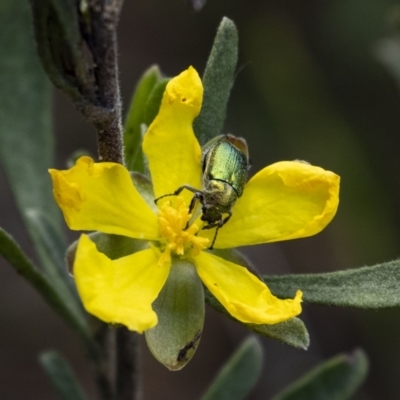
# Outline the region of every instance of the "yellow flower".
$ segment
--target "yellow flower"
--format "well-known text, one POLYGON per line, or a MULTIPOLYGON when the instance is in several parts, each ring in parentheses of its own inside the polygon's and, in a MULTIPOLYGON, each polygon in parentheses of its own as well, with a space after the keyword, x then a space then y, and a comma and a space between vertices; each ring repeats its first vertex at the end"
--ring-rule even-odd
MULTIPOLYGON (((201 229, 199 217, 185 229, 187 222, 191 220, 187 207, 193 194, 185 190, 180 197, 168 197, 159 202, 159 208, 146 202, 132 183, 130 175, 124 166, 110 162, 98 163, 87 157, 81 157, 73 168, 64 171, 50 170, 54 188, 54 195, 70 228, 76 230, 95 230, 149 241, 148 249, 114 260, 99 252, 89 237, 82 234, 78 244, 74 266, 74 275, 80 296, 87 311, 106 322, 123 324, 133 331, 142 332, 157 325, 157 315, 151 308, 166 280, 175 257, 187 258, 196 266, 197 272, 204 284, 234 318, 246 323, 275 324, 297 316, 301 311, 301 291, 293 299, 281 300, 273 296, 266 285, 246 269, 204 250, 210 245, 214 232, 201 229)), ((336 174, 305 163, 295 161, 275 163, 263 169, 250 179, 233 209, 233 217, 219 231, 214 247, 218 249, 306 237, 320 232, 333 218, 338 206, 339 178, 336 174)), ((156 198, 172 193, 185 183, 201 190, 201 149, 191 126, 201 107, 203 90, 201 81, 196 71, 191 67, 168 83, 159 112, 144 138, 143 149, 147 157, 156 198)))

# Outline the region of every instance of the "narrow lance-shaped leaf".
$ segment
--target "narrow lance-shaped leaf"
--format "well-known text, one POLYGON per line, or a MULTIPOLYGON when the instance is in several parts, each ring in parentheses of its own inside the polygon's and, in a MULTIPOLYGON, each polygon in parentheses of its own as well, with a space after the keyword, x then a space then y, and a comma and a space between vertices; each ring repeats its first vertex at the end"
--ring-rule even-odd
POLYGON ((368 360, 366 354, 361 350, 357 350, 350 354, 341 354, 316 367, 271 400, 349 400, 365 379, 368 369, 368 360))
POLYGON ((86 398, 69 365, 63 357, 56 352, 52 351, 44 352, 40 357, 40 361, 54 388, 62 400, 85 400, 86 398))
POLYGON ((396 307, 400 306, 400 261, 397 260, 372 266, 334 272, 317 274, 288 275, 280 276, 265 276, 264 279, 272 291, 276 296, 284 298, 292 296, 299 289, 303 291, 303 302, 327 305, 366 308, 370 308, 374 309, 388 307, 396 307))
POLYGON ((76 331, 86 345, 92 357, 97 357, 97 349, 91 338, 86 322, 82 314, 80 309, 75 308, 75 304, 67 303, 62 299, 57 291, 48 280, 48 279, 39 272, 28 259, 10 235, 0 228, 0 253, 11 266, 37 290, 44 299, 54 310, 61 317, 76 331))
POLYGON ((222 130, 226 115, 227 104, 234 78, 237 63, 238 53, 238 33, 235 24, 229 19, 224 17, 218 29, 202 80, 204 88, 203 104, 199 115, 194 122, 194 130, 202 146, 209 140, 222 133, 222 130))
MULTIPOLYGON (((74 78, 70 77, 71 81, 70 84, 79 88, 80 92, 87 95, 93 90, 92 85, 92 71, 88 67, 89 59, 85 53, 85 47, 81 31, 80 22, 80 18, 82 18, 82 9, 75 0, 48 0, 53 7, 65 38, 63 42, 64 47, 68 47, 68 52, 64 51, 65 62, 69 68, 67 72, 63 74, 64 77, 71 76, 71 69, 70 64, 73 64, 74 78)), ((54 48, 58 45, 53 45, 53 52, 54 48)), ((39 46, 45 43, 38 43, 39 46)), ((54 40, 54 37, 49 38, 54 40)))
POLYGON ((144 119, 144 124, 148 127, 156 117, 158 113, 163 95, 166 87, 170 79, 171 78, 164 78, 159 80, 152 90, 148 98, 146 105, 144 119))
MULTIPOLYGON (((282 323, 271 325, 245 324, 239 321, 235 320, 254 332, 267 337, 301 349, 307 349, 309 345, 309 335, 303 322, 297 318, 292 318, 292 319, 282 323)), ((244 267, 246 268, 261 279, 260 275, 253 264, 239 251, 235 249, 214 249, 212 253, 244 267)), ((205 293, 206 302, 217 311, 223 313, 233 319, 231 316, 207 289, 205 293)))
POLYGON ((41 240, 37 238, 35 228, 27 215, 30 209, 34 209, 46 215, 52 222, 54 230, 62 237, 62 232, 60 214, 54 202, 47 170, 53 163, 53 139, 51 122, 51 91, 50 84, 38 61, 33 43, 29 8, 24 0, 4 0, 0 8, 0 46, 1 50, 0 65, 0 92, 4 94, 0 98, 0 158, 17 203, 35 246, 43 262, 48 262, 48 258, 43 257, 46 251, 41 240))
POLYGON ((55 86, 62 90, 76 101, 82 101, 82 93, 90 93, 90 86, 91 78, 88 66, 88 60, 85 53, 79 23, 79 8, 77 3, 73 0, 66 0, 62 1, 54 0, 31 0, 33 23, 35 38, 38 54, 40 58, 44 69, 55 86))
POLYGON ((307 349, 310 341, 308 332, 303 322, 296 317, 284 322, 272 325, 247 324, 239 321, 233 318, 210 292, 205 288, 205 299, 207 303, 217 311, 222 313, 251 330, 259 334, 300 349, 307 349))
POLYGON ((133 171, 144 172, 143 154, 141 149, 142 139, 141 125, 145 122, 145 113, 147 102, 152 91, 161 78, 161 74, 158 66, 151 66, 141 77, 135 89, 126 119, 125 123, 124 138, 125 160, 128 170, 133 171))
POLYGON ((258 339, 254 337, 248 337, 243 343, 226 363, 219 372, 216 378, 202 397, 201 400, 239 400, 247 398, 247 397, 257 382, 261 374, 263 358, 263 352, 262 347, 258 339))
POLYGON ((42 251, 41 258, 47 262, 43 262, 44 272, 48 282, 57 293, 61 300, 83 321, 85 320, 84 312, 79 299, 72 279, 67 270, 65 259, 65 245, 63 241, 64 238, 59 236, 59 234, 47 217, 38 211, 32 209, 27 211, 27 217, 31 221, 31 226, 42 246, 39 250, 42 251))
MULTIPOLYGON (((65 262, 65 248, 64 237, 60 237, 59 232, 54 227, 51 221, 47 217, 46 215, 37 210, 31 209, 27 211, 27 217, 30 221, 32 226, 36 233, 37 240, 40 240, 44 251, 42 256, 47 258, 48 262, 44 263, 45 271, 47 276, 58 289, 68 291, 65 296, 71 297, 75 297, 75 301, 77 301, 76 293, 73 285, 71 276, 68 274, 65 262)), ((65 295, 60 296, 64 298, 65 295)))

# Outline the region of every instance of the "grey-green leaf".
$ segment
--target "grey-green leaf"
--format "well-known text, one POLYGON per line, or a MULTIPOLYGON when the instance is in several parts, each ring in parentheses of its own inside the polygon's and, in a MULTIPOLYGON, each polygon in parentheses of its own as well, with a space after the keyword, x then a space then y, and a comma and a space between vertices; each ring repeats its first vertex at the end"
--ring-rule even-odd
POLYGON ((368 360, 366 354, 361 350, 356 350, 350 354, 341 354, 318 366, 309 372, 282 392, 273 398, 273 400, 349 400, 365 379, 368 369, 368 360))
POLYGON ((40 273, 24 254, 13 238, 0 228, 0 254, 16 271, 20 275, 30 283, 40 294, 43 298, 54 310, 62 318, 76 331, 86 345, 92 356, 97 356, 97 349, 93 342, 89 332, 87 324, 80 310, 75 307, 75 303, 67 302, 61 297, 57 290, 49 281, 45 276, 40 273))
POLYGON ((149 206, 155 213, 158 213, 158 208, 154 201, 155 198, 153 185, 151 179, 145 175, 135 171, 130 173, 132 181, 135 187, 139 193, 149 206))
POLYGON ((52 196, 50 180, 47 171, 53 164, 53 144, 51 111, 51 90, 50 83, 44 73, 36 55, 31 26, 31 15, 26 0, 3 0, 0 9, 0 46, 1 50, 0 65, 0 99, 0 158, 16 199, 17 204, 38 252, 41 256, 44 251, 41 241, 36 239, 35 229, 27 216, 28 210, 35 209, 46 214, 60 237, 62 237, 61 218, 52 196))
POLYGON ((76 101, 83 102, 94 95, 93 88, 93 75, 92 60, 88 57, 81 31, 81 24, 82 20, 77 2, 73 0, 31 0, 33 23, 36 43, 38 52, 44 68, 55 86, 62 90, 76 101))
POLYGON ((229 19, 224 16, 218 29, 202 80, 203 80, 204 92, 202 107, 199 115, 194 122, 194 131, 202 146, 215 136, 221 134, 226 115, 226 111, 230 93, 232 87, 237 63, 238 53, 238 33, 235 24, 229 19))
POLYGON ((48 259, 44 264, 43 262, 47 276, 52 280, 57 281, 61 280, 72 289, 72 280, 67 271, 64 258, 65 258, 65 246, 64 237, 60 235, 53 225, 52 221, 48 219, 47 215, 36 209, 28 209, 26 215, 36 236, 37 241, 41 241, 41 249, 43 250, 42 259, 48 259))
POLYGON ((50 379, 54 388, 62 400, 85 400, 86 398, 68 363, 61 355, 54 351, 48 351, 40 355, 40 362, 46 373, 50 379))
POLYGON ((372 266, 327 273, 277 276, 265 276, 264 279, 273 293, 277 296, 284 298, 293 296, 299 289, 303 291, 303 302, 327 305, 366 308, 370 308, 374 309, 388 307, 396 307, 400 306, 400 261, 397 260, 372 266))
POLYGON ((37 210, 32 209, 27 211, 27 216, 31 224, 32 229, 36 232, 36 240, 42 244, 40 250, 42 250, 41 259, 43 260, 44 272, 47 279, 64 303, 74 310, 74 313, 79 314, 82 321, 84 320, 84 312, 77 294, 73 280, 67 270, 67 266, 65 262, 65 245, 63 241, 64 238, 59 236, 59 234, 47 216, 37 210))
POLYGON ((203 286, 193 264, 184 260, 174 259, 171 266, 171 270, 168 279, 159 295, 152 305, 158 317, 158 324, 145 332, 146 340, 149 348, 157 360, 164 364, 169 370, 179 370, 187 364, 193 356, 199 344, 203 328, 205 311, 203 286))
POLYGON ((150 125, 158 114, 161 103, 165 89, 170 79, 171 78, 161 78, 154 87, 149 96, 146 105, 144 120, 144 125, 150 126, 150 125))
POLYGON ((307 350, 310 343, 310 337, 303 321, 298 318, 294 318, 274 325, 250 324, 242 324, 246 327, 256 333, 300 349, 307 350))
POLYGON ((202 397, 201 400, 241 400, 247 397, 257 382, 261 374, 263 359, 263 352, 261 344, 256 337, 249 337, 243 343, 226 363, 219 372, 216 378, 202 397))
POLYGON ((307 349, 309 345, 310 341, 308 332, 303 322, 296 317, 284 322, 272 325, 248 324, 238 321, 232 317, 211 293, 206 288, 205 293, 205 299, 207 303, 217 311, 222 313, 256 333, 300 349, 307 349))
POLYGON ((126 119, 125 124, 124 139, 125 159, 128 170, 133 171, 144 172, 144 166, 142 148, 141 150, 142 143, 141 124, 145 123, 145 112, 147 103, 150 95, 155 86, 161 79, 161 74, 159 68, 155 65, 146 70, 140 79, 135 89, 126 119))

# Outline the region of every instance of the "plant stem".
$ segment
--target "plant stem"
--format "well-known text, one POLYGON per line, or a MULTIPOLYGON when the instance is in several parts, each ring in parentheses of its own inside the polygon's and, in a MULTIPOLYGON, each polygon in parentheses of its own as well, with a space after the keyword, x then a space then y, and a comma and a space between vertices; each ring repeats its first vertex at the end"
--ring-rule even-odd
POLYGON ((95 321, 96 325, 96 329, 94 331, 94 338, 101 352, 101 358, 92 358, 97 386, 102 400, 114 400, 113 387, 113 381, 114 371, 110 371, 114 359, 112 335, 110 334, 114 331, 109 329, 108 325, 100 321, 95 321))
POLYGON ((95 367, 96 380, 99 392, 102 400, 141 400, 141 389, 139 384, 140 374, 138 364, 139 359, 138 348, 138 335, 124 327, 115 328, 111 328, 106 324, 98 320, 93 320, 94 324, 94 337, 101 351, 101 360, 93 359, 95 367))
POLYGON ((110 1, 102 0, 90 0, 88 5, 90 14, 88 44, 91 50, 93 58, 94 73, 96 85, 96 100, 100 106, 95 113, 88 115, 97 130, 99 159, 102 161, 109 161, 123 164, 122 125, 120 92, 118 78, 117 47, 116 29, 120 11, 122 4, 122 0, 114 0, 110 1))
POLYGON ((141 397, 139 384, 138 349, 138 338, 136 333, 130 331, 124 327, 120 327, 116 332, 116 400, 139 400, 141 397))

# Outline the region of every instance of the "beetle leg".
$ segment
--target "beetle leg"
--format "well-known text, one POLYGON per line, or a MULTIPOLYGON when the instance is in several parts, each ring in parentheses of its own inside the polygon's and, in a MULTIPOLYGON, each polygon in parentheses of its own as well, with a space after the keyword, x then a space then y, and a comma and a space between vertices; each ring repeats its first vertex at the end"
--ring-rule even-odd
POLYGON ((169 194, 162 195, 154 200, 155 204, 157 204, 157 202, 163 198, 170 196, 176 196, 180 194, 184 189, 186 189, 194 193, 194 194, 198 193, 202 193, 200 191, 189 185, 184 185, 180 187, 174 192, 169 194))
MULTIPOLYGON (((180 187, 173 193, 163 195, 154 200, 155 204, 161 199, 170 196, 176 196, 180 194, 184 189, 186 189, 194 193, 194 195, 190 203, 189 208, 189 214, 192 212, 196 204, 196 201, 199 200, 202 204, 203 200, 203 193, 195 188, 189 185, 184 185, 180 187)), ((189 221, 188 221, 184 229, 185 230, 187 230, 189 226, 189 221)))
MULTIPOLYGON (((188 213, 191 214, 196 204, 197 200, 199 200, 202 204, 203 200, 203 196, 201 192, 197 191, 194 195, 190 203, 188 213)), ((188 221, 184 229, 185 230, 187 230, 189 226, 190 221, 188 221)))
POLYGON ((211 245, 209 248, 209 250, 212 250, 216 240, 219 228, 220 228, 219 224, 216 228, 215 234, 211 245))
POLYGON ((228 211, 228 216, 223 219, 221 218, 218 222, 204 226, 202 229, 204 230, 207 229, 211 229, 215 227, 216 227, 216 229, 214 237, 211 245, 208 250, 212 250, 216 240, 218 232, 219 229, 228 222, 232 215, 232 211, 228 211))
POLYGON ((221 224, 223 220, 222 219, 216 223, 210 224, 203 227, 202 230, 211 229, 215 227, 216 229, 213 240, 212 241, 211 246, 207 249, 212 250, 215 243, 219 228, 224 224, 221 224))
POLYGON ((203 230, 208 230, 213 228, 218 227, 220 226, 220 222, 223 220, 221 220, 215 223, 206 225, 201 228, 203 230))
POLYGON ((228 212, 228 216, 223 219, 222 224, 219 226, 221 227, 227 223, 232 216, 232 211, 228 211, 227 214, 228 212))
POLYGON ((174 195, 178 195, 185 189, 186 189, 194 193, 194 194, 201 193, 199 190, 189 185, 184 185, 180 187, 172 194, 174 195))
POLYGON ((198 193, 195 193, 190 203, 189 208, 189 215, 192 212, 196 204, 197 200, 199 200, 202 204, 203 202, 203 196, 201 192, 196 192, 198 193))

